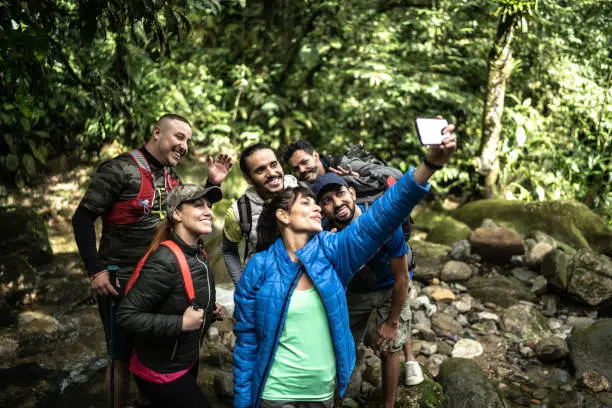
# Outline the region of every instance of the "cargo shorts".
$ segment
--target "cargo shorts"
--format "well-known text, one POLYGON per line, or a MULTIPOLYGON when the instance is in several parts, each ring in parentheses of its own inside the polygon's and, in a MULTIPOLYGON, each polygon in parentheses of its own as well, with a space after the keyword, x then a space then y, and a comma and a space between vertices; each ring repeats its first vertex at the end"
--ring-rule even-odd
MULTIPOLYGON (((392 294, 393 288, 391 287, 376 291, 364 293, 347 293, 347 301, 349 313, 349 322, 351 331, 356 345, 362 342, 366 334, 368 321, 373 310, 376 315, 376 325, 377 331, 380 326, 388 317, 391 311, 392 303, 392 294)), ((382 351, 395 353, 403 349, 404 343, 410 338, 411 328, 411 311, 408 296, 401 310, 399 321, 398 334, 394 340, 386 344, 381 350, 382 351)))

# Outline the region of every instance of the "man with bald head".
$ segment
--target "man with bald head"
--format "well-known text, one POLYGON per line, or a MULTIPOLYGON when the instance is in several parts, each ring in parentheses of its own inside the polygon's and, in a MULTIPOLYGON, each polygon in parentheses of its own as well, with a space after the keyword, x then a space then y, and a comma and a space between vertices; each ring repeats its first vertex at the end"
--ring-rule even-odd
MULTIPOLYGON (((182 182, 173 169, 188 151, 192 135, 191 125, 184 117, 174 114, 164 114, 155 124, 151 137, 143 147, 122 154, 102 164, 94 175, 72 219, 76 243, 91 281, 91 285, 98 296, 98 303, 108 342, 114 342, 114 407, 126 407, 130 379, 129 364, 133 346, 131 339, 117 326, 111 341, 109 323, 115 317, 109 315, 107 307, 112 297, 120 303, 127 282, 134 268, 147 249, 161 220, 165 217, 164 202, 168 193, 182 182), (98 249, 96 247, 95 220, 101 217, 104 224, 98 249)), ((215 160, 209 157, 207 186, 220 184, 226 177, 233 164, 230 156, 221 153, 215 160)), ((110 367, 107 371, 107 388, 110 397, 110 367)))

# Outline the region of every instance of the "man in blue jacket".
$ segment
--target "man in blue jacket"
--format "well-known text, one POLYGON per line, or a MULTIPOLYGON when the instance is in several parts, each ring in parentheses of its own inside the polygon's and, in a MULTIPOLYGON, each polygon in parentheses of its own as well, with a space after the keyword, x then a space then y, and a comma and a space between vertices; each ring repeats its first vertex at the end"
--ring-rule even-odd
MULTIPOLYGON (((382 352, 383 395, 386 407, 393 407, 401 367, 399 355, 405 343, 409 344, 411 313, 407 298, 409 282, 408 260, 409 250, 404 240, 401 226, 384 243, 382 247, 351 280, 347 292, 350 327, 356 345, 363 341, 366 332, 368 320, 372 311, 376 311, 377 337, 377 345, 382 352)), ((318 178, 311 188, 315 194, 328 230, 341 230, 357 219, 367 210, 365 206, 356 204, 356 192, 343 178, 333 173, 326 173, 318 178)), ((421 369, 409 348, 407 365, 407 385, 416 385, 424 380, 421 369)))

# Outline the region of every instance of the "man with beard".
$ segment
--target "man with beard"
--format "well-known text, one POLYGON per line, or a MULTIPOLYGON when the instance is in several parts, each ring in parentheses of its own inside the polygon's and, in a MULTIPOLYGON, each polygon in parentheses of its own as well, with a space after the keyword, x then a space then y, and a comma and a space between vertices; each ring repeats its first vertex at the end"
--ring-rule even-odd
POLYGON ((344 177, 348 177, 347 181, 351 182, 353 178, 372 178, 367 182, 372 182, 372 179, 392 177, 398 180, 402 175, 401 171, 384 165, 364 161, 358 157, 350 157, 346 155, 320 155, 309 142, 302 140, 291 143, 286 149, 282 158, 291 168, 299 181, 311 184, 324 174, 331 172, 344 177))
MULTIPOLYGON (((348 285, 347 298, 350 326, 356 345, 363 341, 366 332, 368 319, 372 311, 376 311, 377 337, 376 345, 382 352, 382 379, 385 407, 393 407, 401 367, 399 354, 404 348, 405 343, 409 344, 411 313, 407 298, 409 283, 408 257, 409 251, 403 237, 402 229, 398 228, 382 247, 355 276, 348 285)), ((329 230, 342 229, 360 217, 366 210, 365 206, 356 204, 356 194, 354 189, 347 184, 343 178, 333 173, 325 173, 311 186, 326 222, 325 228, 329 230)), ((423 376, 420 366, 415 360, 410 348, 408 348, 406 367, 407 375, 406 384, 415 385, 423 381, 423 376)))
MULTIPOLYGON (((107 370, 106 384, 110 399, 111 388, 114 388, 114 407, 125 407, 130 384, 129 361, 133 347, 132 339, 119 327, 113 327, 114 316, 110 315, 113 306, 121 301, 127 282, 135 266, 144 254, 155 233, 157 227, 165 215, 164 202, 168 192, 182 183, 173 169, 188 150, 192 134, 191 126, 185 118, 174 114, 165 114, 157 121, 150 139, 143 147, 120 155, 102 164, 95 174, 73 217, 72 221, 76 242, 93 288, 97 294, 100 313, 108 342, 114 346, 114 358, 107 370), (95 222, 100 216, 104 223, 98 251, 96 244, 95 222), (112 376, 110 366, 115 366, 112 376)), ((209 157, 207 186, 218 185, 225 179, 233 164, 232 158, 221 153, 214 161, 209 157)))
POLYGON ((244 238, 245 242, 244 263, 246 265, 251 256, 255 253, 257 241, 257 225, 264 203, 286 187, 297 187, 297 180, 291 175, 285 176, 275 152, 268 144, 258 143, 245 148, 242 152, 239 161, 241 172, 250 186, 245 193, 229 207, 225 215, 225 220, 222 247, 222 254, 230 276, 233 282, 237 284, 244 270, 239 253, 238 246, 244 238))

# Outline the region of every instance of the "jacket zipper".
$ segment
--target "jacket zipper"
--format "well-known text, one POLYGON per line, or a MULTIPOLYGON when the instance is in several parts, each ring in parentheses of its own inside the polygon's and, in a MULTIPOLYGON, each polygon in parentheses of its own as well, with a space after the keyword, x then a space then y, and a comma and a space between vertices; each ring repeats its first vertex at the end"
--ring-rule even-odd
MULTIPOLYGON (((210 280, 208 275, 209 271, 208 267, 207 267, 205 262, 204 262, 198 258, 196 253, 196 260, 201 263, 205 268, 205 275, 207 279, 208 291, 208 299, 206 308, 204 310, 204 315, 202 327, 200 330, 198 341, 198 354, 201 347, 201 340, 204 328, 206 324, 207 311, 210 304, 211 295, 210 290, 210 280)), ((182 335, 181 334, 174 344, 173 349, 170 360, 173 361, 177 350, 178 344, 182 335)))
POLYGON ((198 354, 201 347, 201 342, 204 329, 206 325, 207 312, 210 304, 211 296, 210 283, 209 270, 206 264, 206 263, 199 259, 199 258, 196 253, 196 258, 198 262, 199 262, 204 266, 205 270, 205 275, 207 280, 208 294, 208 298, 206 307, 204 311, 203 321, 202 328, 201 328, 198 340, 198 354))
POLYGON ((264 371, 264 375, 260 384, 256 398, 256 399, 253 403, 253 407, 258 407, 260 398, 263 392, 263 387, 267 379, 269 373, 270 365, 273 359, 278 343, 280 335, 280 327, 286 315, 287 302, 295 287, 298 280, 302 273, 303 264, 298 270, 298 271, 291 281, 290 289, 285 297, 282 309, 283 313, 280 319, 276 328, 275 335, 275 342, 274 340, 275 347, 271 354, 269 359, 266 364, 266 367, 264 371))

